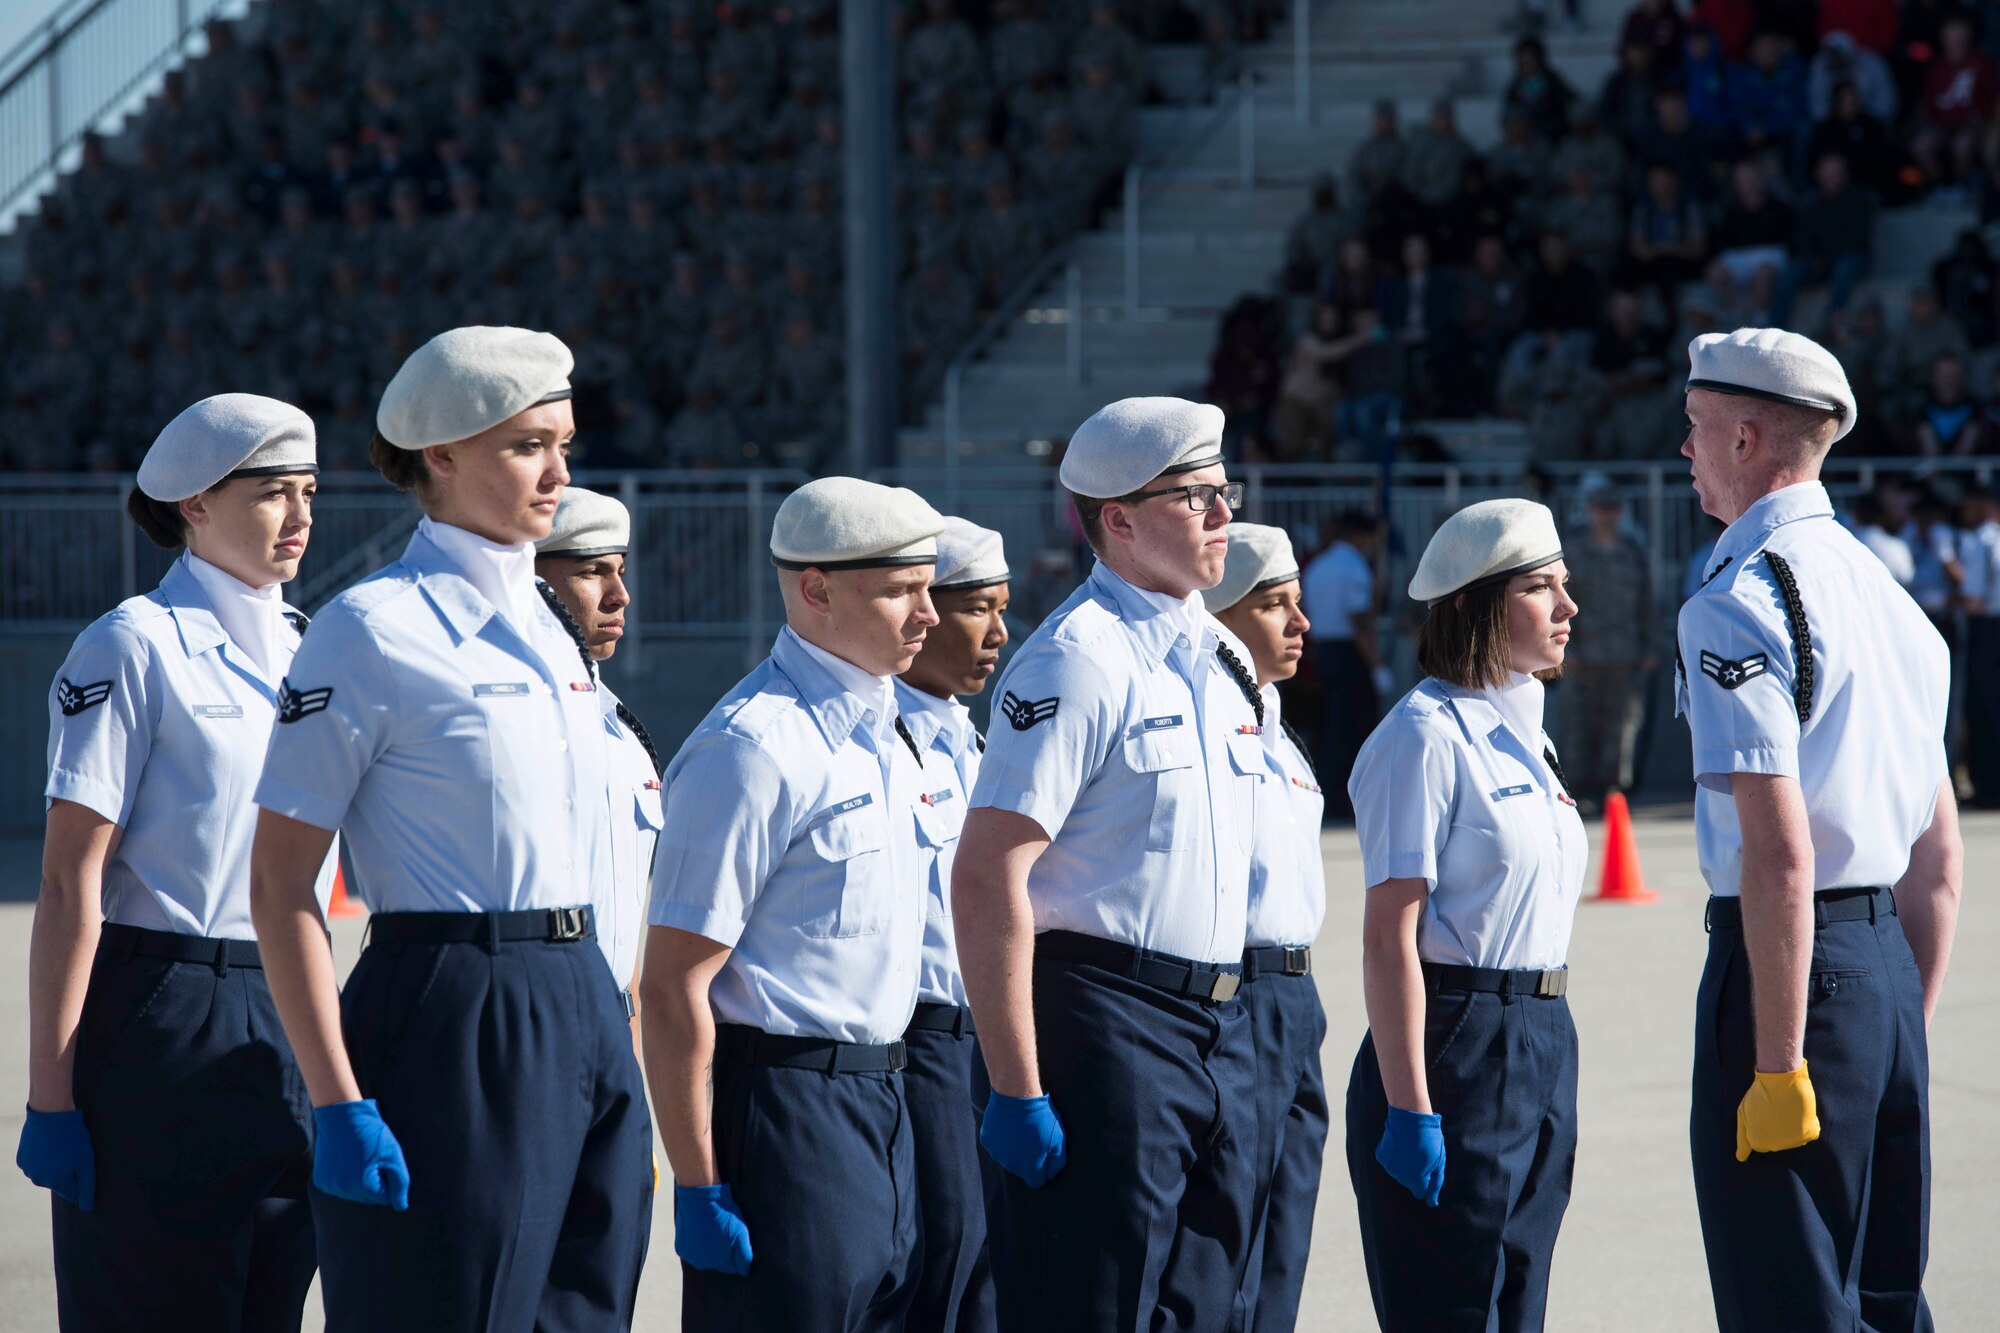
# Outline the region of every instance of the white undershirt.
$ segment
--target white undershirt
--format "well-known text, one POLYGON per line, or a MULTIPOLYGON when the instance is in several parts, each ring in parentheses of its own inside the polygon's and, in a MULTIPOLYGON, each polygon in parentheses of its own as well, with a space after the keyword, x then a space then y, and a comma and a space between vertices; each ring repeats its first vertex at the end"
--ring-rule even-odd
POLYGON ((231 642, 243 652, 266 679, 275 682, 282 674, 287 661, 281 656, 287 630, 278 582, 254 588, 190 551, 184 557, 189 570, 208 599, 214 615, 231 642))
POLYGON ((1543 683, 1531 675, 1510 671, 1510 680, 1507 685, 1482 692, 1531 753, 1541 748, 1546 695, 1543 683))
POLYGON ((516 631, 525 636, 534 621, 533 608, 540 599, 535 587, 534 545, 529 541, 505 546, 453 525, 438 523, 427 516, 420 520, 419 531, 449 557, 464 577, 494 605, 516 631))

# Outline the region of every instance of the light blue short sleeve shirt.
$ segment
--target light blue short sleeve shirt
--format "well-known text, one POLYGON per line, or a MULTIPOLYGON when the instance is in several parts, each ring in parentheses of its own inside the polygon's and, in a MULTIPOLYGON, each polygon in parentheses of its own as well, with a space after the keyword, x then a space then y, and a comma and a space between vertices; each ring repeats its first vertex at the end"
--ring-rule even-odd
POLYGON ((1805 482, 1763 496, 1723 533, 1703 587, 1685 603, 1679 616, 1677 697, 1692 732, 1698 854, 1703 875, 1716 896, 1740 895, 1743 841, 1730 780, 1739 772, 1797 779, 1806 804, 1814 856, 1814 889, 1893 885, 1908 867, 1910 849, 1929 824, 1947 767, 1944 740, 1951 663, 1942 638, 1916 603, 1869 549, 1838 523, 1823 485, 1805 482), (1786 575, 1797 594, 1801 624, 1787 611, 1786 575), (1798 633, 1811 644, 1802 660, 1798 633))
POLYGON ((1589 853, 1579 811, 1545 758, 1554 753, 1539 723, 1541 684, 1531 681, 1513 687, 1530 695, 1510 720, 1492 696, 1427 677, 1395 707, 1364 743, 1349 780, 1367 888, 1393 878, 1424 879, 1430 888, 1418 925, 1418 956, 1433 963, 1508 969, 1563 967, 1589 853))
MULTIPOLYGON (((249 907, 249 863, 257 815, 252 799, 276 713, 279 684, 227 635, 185 556, 173 564, 156 591, 130 599, 89 626, 76 640, 50 689, 46 798, 85 806, 121 828, 119 844, 103 871, 103 909, 110 922, 188 935, 241 939, 255 938, 249 907)), ((337 861, 337 847, 320 869, 316 891, 324 911, 337 861)), ((280 646, 279 676, 298 645, 298 634, 286 629, 280 646)))
POLYGON ((951 907, 951 878, 957 846, 980 763, 980 739, 965 706, 954 699, 941 699, 896 681, 897 705, 923 756, 924 788, 914 813, 916 835, 925 870, 925 933, 919 981, 919 1002, 965 1007, 967 1000, 957 954, 951 907))
POLYGON ((610 738, 610 762, 606 771, 612 878, 609 890, 593 897, 599 943, 621 988, 631 985, 642 946, 656 841, 664 820, 663 783, 643 745, 617 715, 617 698, 600 680, 599 691, 603 697, 605 726, 610 738))
POLYGON ((923 867, 914 833, 925 772, 881 710, 894 707, 887 692, 867 701, 845 688, 803 639, 783 629, 769 658, 722 697, 667 767, 666 817, 656 851, 649 922, 707 937, 732 949, 709 991, 715 1018, 779 1034, 879 1045, 901 1039, 915 1007, 924 931, 923 867))
POLYGON ((1261 692, 1266 704, 1262 738, 1268 770, 1255 781, 1253 846, 1251 853, 1246 935, 1246 947, 1310 945, 1317 937, 1324 920, 1326 895, 1320 834, 1325 802, 1322 789, 1308 759, 1282 727, 1279 691, 1268 684, 1261 692))
POLYGON ((452 558, 420 529, 400 560, 340 595, 317 617, 289 671, 256 800, 264 808, 321 828, 342 830, 354 869, 357 895, 375 911, 509 911, 589 904, 613 880, 605 794, 613 748, 597 690, 566 627, 531 594, 525 628, 518 629, 470 582, 452 558))
POLYGON ((994 687, 997 701, 971 806, 1009 810, 1035 820, 1052 840, 1029 874, 1029 892, 1038 931, 1067 930, 1204 962, 1240 962, 1245 932, 1255 781, 1267 764, 1252 707, 1216 650, 1226 643, 1247 668, 1249 651, 1196 603, 1188 628, 1101 562, 1082 586, 1022 645, 994 687))

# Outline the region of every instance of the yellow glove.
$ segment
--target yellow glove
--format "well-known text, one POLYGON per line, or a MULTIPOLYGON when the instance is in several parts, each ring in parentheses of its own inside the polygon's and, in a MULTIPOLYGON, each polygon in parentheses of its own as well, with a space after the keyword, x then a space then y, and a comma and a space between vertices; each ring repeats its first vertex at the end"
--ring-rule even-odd
POLYGON ((1779 1152, 1809 1144, 1821 1136, 1815 1096, 1805 1061, 1795 1070, 1782 1073, 1755 1072, 1753 1083, 1738 1107, 1736 1160, 1746 1162, 1752 1152, 1779 1152))

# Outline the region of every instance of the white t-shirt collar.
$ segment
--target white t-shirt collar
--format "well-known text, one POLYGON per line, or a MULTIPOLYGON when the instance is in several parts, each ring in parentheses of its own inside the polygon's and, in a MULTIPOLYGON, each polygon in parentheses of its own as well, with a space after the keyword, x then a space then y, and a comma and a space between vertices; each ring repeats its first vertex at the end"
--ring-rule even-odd
POLYGON ((440 523, 426 516, 419 522, 419 531, 443 553, 473 587, 492 603, 516 630, 524 635, 534 622, 533 608, 539 596, 535 588, 534 543, 498 544, 454 525, 440 523))
POLYGON ((240 649, 268 680, 274 681, 283 675, 288 659, 283 656, 286 627, 278 582, 254 588, 189 550, 182 559, 209 602, 213 614, 233 645, 240 649))

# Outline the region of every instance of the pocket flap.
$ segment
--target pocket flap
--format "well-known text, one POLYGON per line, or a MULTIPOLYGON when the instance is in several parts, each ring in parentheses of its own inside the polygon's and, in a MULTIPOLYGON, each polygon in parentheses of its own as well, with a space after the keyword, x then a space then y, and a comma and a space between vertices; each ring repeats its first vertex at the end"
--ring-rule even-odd
POLYGON ((1125 755, 1129 767, 1136 772, 1160 772, 1190 767, 1195 761, 1195 736, 1191 726, 1149 727, 1141 724, 1133 727, 1124 740, 1125 755))
POLYGON ((955 798, 947 805, 920 803, 914 807, 915 821, 918 843, 929 848, 941 848, 956 841, 960 835, 963 812, 962 803, 956 800, 955 798))
POLYGON ((834 812, 819 819, 809 830, 809 839, 814 852, 823 859, 836 862, 881 849, 884 843, 880 808, 873 801, 871 795, 854 800, 842 801, 835 806, 834 812))
POLYGON ((1259 778, 1270 776, 1272 772, 1268 753, 1260 736, 1244 734, 1234 734, 1227 737, 1226 741, 1232 767, 1238 774, 1259 778))
POLYGON ((656 831, 664 827, 663 793, 658 788, 639 788, 635 794, 635 811, 638 825, 656 831))

